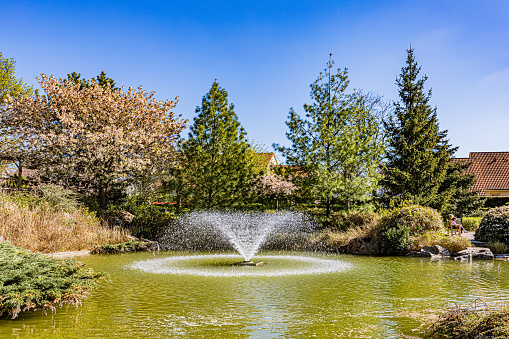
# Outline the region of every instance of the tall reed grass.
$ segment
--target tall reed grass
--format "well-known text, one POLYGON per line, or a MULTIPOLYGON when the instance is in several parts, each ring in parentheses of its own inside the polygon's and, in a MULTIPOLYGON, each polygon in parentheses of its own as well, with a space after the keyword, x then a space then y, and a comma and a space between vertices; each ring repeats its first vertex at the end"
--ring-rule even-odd
POLYGON ((100 220, 94 214, 83 208, 75 208, 67 210, 62 210, 43 203, 37 204, 28 204, 16 203, 7 197, 0 197, 0 235, 15 245, 36 252, 48 253, 64 251, 72 251, 90 249, 98 245, 120 243, 129 240, 129 232, 119 228, 111 228, 102 224, 100 220))

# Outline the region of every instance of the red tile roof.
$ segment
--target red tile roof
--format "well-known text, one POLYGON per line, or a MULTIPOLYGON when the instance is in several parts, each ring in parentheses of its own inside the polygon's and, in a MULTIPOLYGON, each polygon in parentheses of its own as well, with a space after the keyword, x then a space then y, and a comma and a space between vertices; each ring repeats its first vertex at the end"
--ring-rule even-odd
POLYGON ((475 175, 476 181, 472 189, 479 191, 479 195, 485 195, 485 190, 509 190, 509 152, 471 152, 468 158, 457 158, 456 161, 465 160, 472 162, 466 173, 471 173, 475 175))

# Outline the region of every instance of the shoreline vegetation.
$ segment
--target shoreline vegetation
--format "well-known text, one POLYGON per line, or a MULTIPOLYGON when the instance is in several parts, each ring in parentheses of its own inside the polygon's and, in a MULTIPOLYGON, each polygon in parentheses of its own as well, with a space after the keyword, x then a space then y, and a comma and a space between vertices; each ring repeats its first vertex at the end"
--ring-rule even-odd
POLYGON ((5 241, 0 243, 0 316, 7 315, 13 319, 21 312, 32 310, 50 311, 55 312, 57 306, 62 307, 63 304, 79 305, 82 299, 87 296, 100 280, 108 280, 108 273, 96 273, 91 269, 85 269, 85 265, 72 259, 54 259, 15 246, 5 241))

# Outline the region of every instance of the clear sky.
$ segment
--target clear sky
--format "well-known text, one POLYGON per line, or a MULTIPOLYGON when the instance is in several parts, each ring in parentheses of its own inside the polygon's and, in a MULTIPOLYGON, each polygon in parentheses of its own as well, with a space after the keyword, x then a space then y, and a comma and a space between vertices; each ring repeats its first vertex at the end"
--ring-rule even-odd
POLYGON ((447 129, 451 144, 460 147, 456 157, 465 157, 472 151, 509 151, 509 1, 505 0, 337 1, 304 0, 168 1, 48 1, 0 0, 0 50, 6 58, 14 58, 17 62, 17 74, 30 84, 36 84, 36 76, 41 73, 64 77, 75 70, 87 79, 96 76, 103 70, 119 85, 142 85, 144 89, 156 92, 159 99, 180 97, 175 112, 192 121, 197 107, 215 79, 225 88, 250 139, 265 145, 271 151, 273 142, 287 144, 285 122, 290 106, 303 115, 302 105, 310 102, 309 87, 326 65, 330 52, 338 68, 348 67, 351 87, 377 92, 388 100, 398 100, 395 80, 405 63, 407 50, 412 44, 417 61, 428 78, 426 86, 433 89, 432 105, 436 106, 441 129, 447 129))

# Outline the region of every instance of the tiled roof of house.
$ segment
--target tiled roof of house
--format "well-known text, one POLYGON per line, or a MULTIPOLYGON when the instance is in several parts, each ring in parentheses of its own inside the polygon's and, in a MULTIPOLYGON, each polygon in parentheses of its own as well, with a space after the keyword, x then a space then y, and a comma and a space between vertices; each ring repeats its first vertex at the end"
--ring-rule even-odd
POLYGON ((467 173, 472 173, 476 176, 476 181, 472 189, 479 191, 479 195, 485 195, 485 190, 509 190, 509 152, 471 152, 468 159, 464 159, 472 162, 471 166, 468 168, 467 173))

